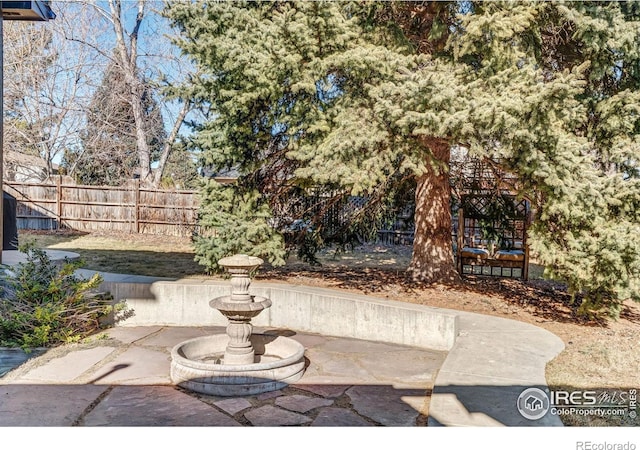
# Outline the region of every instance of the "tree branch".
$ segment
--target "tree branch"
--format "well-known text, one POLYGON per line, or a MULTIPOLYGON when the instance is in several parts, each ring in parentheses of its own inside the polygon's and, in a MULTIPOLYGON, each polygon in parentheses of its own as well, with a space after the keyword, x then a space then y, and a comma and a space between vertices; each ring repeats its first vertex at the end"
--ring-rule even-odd
POLYGON ((185 118, 191 107, 191 102, 186 100, 177 118, 172 129, 163 146, 158 168, 155 173, 153 183, 155 187, 159 186, 161 180, 173 145, 177 137, 180 128, 185 118))

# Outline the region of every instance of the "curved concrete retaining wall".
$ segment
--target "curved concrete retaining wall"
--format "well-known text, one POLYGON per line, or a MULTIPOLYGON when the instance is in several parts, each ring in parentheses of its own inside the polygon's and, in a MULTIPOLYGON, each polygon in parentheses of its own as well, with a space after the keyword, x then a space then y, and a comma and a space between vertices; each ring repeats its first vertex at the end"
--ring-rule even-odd
MULTIPOLYGON (((253 282, 251 286, 252 294, 272 299, 272 306, 251 321, 256 327, 275 327, 335 336, 378 341, 448 351, 453 347, 458 331, 458 319, 456 314, 425 306, 384 300, 371 297, 318 288, 253 282)), ((116 300, 124 300, 134 311, 134 315, 117 325, 124 326, 160 325, 173 326, 226 326, 227 320, 223 315, 209 306, 209 301, 216 297, 230 294, 229 282, 224 281, 202 280, 181 280, 144 283, 103 282, 102 289, 111 292, 116 300)))

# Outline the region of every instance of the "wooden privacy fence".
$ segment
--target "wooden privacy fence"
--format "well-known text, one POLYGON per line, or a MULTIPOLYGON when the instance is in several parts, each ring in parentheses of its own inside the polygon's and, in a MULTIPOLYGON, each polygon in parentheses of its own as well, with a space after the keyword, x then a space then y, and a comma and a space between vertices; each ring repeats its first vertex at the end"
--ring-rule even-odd
POLYGON ((4 191, 17 199, 17 229, 50 230, 65 228, 83 231, 114 231, 168 235, 187 236, 191 235, 197 226, 198 199, 195 191, 179 190, 160 190, 142 187, 137 183, 124 187, 95 186, 64 184, 59 176, 56 183, 5 182, 4 191))

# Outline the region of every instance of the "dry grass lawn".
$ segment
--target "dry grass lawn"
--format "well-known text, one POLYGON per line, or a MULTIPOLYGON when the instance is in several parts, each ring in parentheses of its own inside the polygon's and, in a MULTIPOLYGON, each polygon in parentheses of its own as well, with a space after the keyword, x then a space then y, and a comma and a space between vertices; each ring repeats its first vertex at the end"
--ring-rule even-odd
POLYGON ((90 234, 74 232, 33 232, 21 230, 19 234, 19 243, 35 242, 39 247, 71 251, 79 254, 84 263, 85 268, 107 272, 151 276, 158 276, 174 278, 203 275, 203 267, 194 261, 194 250, 189 239, 170 236, 136 235, 127 233, 117 234, 94 233, 90 234))
MULTIPOLYGON (((640 388, 640 306, 628 301, 618 321, 586 321, 576 316, 577 305, 572 305, 562 285, 542 280, 540 268, 531 267, 531 280, 526 283, 515 280, 468 280, 462 285, 417 286, 406 279, 404 273, 410 258, 410 247, 383 247, 368 245, 346 253, 326 252, 319 256, 323 266, 314 267, 292 258, 286 266, 279 268, 266 268, 258 275, 259 279, 336 288, 396 300, 505 317, 534 324, 553 332, 565 342, 565 350, 547 366, 547 382, 552 388, 565 389, 614 390, 640 388)), ((89 234, 20 233, 20 243, 33 239, 39 246, 78 252, 84 260, 86 268, 111 272, 168 277, 204 277, 203 268, 193 261, 194 252, 189 239, 162 236, 89 234)), ((640 418, 604 418, 563 417, 566 425, 640 425, 640 418)))

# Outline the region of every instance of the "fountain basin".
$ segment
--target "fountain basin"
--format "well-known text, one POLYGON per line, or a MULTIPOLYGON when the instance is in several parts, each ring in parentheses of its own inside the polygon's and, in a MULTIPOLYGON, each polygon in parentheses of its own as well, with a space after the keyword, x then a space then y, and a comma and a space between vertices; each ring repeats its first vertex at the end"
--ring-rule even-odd
POLYGON ((295 340, 282 336, 263 334, 252 334, 250 340, 255 352, 254 362, 250 364, 224 364, 224 354, 230 338, 226 335, 205 336, 184 341, 173 348, 171 354, 171 378, 174 383, 184 388, 207 395, 224 396, 234 396, 253 395, 280 389, 301 378, 305 369, 304 347, 295 340))
POLYGON ((240 315, 251 318, 256 316, 265 309, 269 308, 272 304, 271 300, 264 297, 252 296, 252 302, 241 302, 233 301, 231 296, 223 296, 214 299, 209 302, 209 305, 213 308, 218 310, 226 316, 235 315, 240 315))

